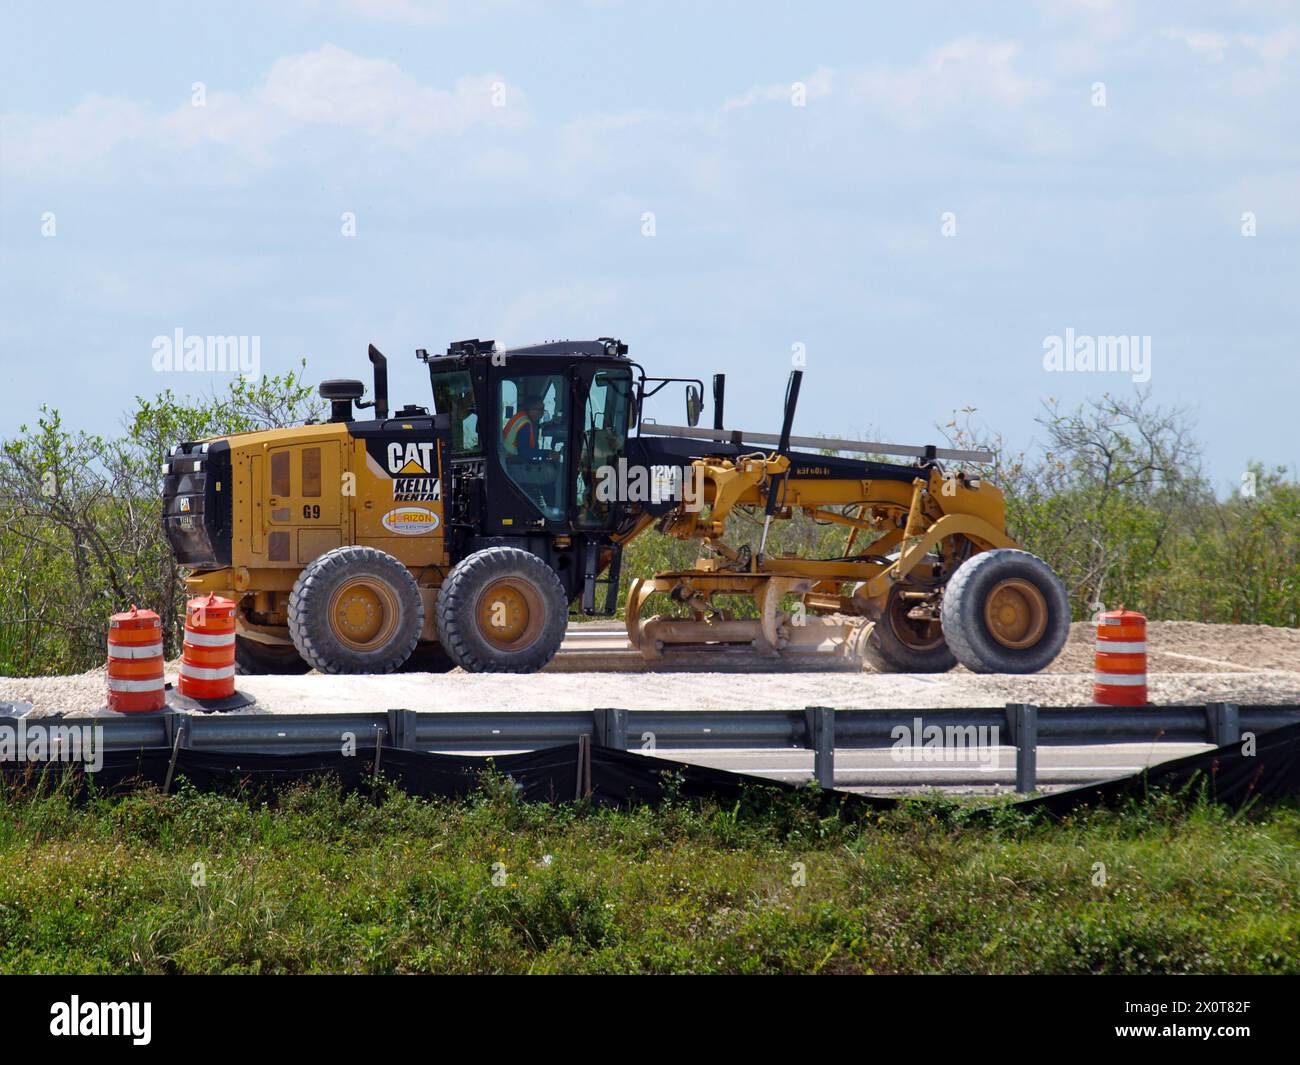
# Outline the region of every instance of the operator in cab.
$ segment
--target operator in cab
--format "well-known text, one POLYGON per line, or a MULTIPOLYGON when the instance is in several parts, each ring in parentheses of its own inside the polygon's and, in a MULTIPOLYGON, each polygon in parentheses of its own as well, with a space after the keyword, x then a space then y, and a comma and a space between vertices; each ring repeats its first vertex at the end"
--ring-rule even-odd
POLYGON ((503 429, 503 440, 506 456, 529 459, 539 454, 539 427, 544 411, 543 397, 534 394, 526 396, 519 411, 508 420, 503 429))

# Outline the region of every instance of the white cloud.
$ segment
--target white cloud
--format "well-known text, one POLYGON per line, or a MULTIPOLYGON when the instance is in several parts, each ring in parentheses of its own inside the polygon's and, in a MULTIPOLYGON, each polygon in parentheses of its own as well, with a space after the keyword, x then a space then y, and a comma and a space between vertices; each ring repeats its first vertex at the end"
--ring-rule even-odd
MULTIPOLYGON (((752 87, 743 93, 726 101, 722 107, 723 111, 750 107, 758 103, 775 102, 790 104, 794 91, 795 81, 787 83, 771 84, 752 87)), ((805 100, 812 101, 829 97, 832 93, 834 72, 823 66, 807 76, 796 80, 806 88, 805 100)))
POLYGON ((24 115, 5 115, 2 120, 3 128, 4 161, 6 168, 31 169, 44 165, 59 169, 79 169, 105 158, 120 144, 146 136, 155 124, 155 118, 131 101, 91 94, 65 115, 44 118, 24 115))
POLYGON ((1285 25, 1268 34, 1239 32, 1225 33, 1183 28, 1166 29, 1163 33, 1165 37, 1182 43, 1188 50, 1212 64, 1223 66, 1229 79, 1228 85, 1232 92, 1255 95, 1270 92, 1296 77, 1295 59, 1300 53, 1300 26, 1285 25))
POLYGON ((871 68, 848 78, 850 97, 873 105, 909 125, 927 124, 946 117, 954 111, 991 104, 1004 108, 1018 108, 1046 91, 1046 82, 1018 72, 1016 64, 1020 49, 1018 45, 1010 41, 987 42, 974 38, 963 38, 948 42, 933 50, 910 68, 871 68))
MULTIPOLYGON (((457 135, 476 124, 518 125, 523 118, 519 107, 493 107, 492 96, 495 83, 505 84, 502 79, 489 76, 459 78, 450 92, 421 84, 390 61, 364 58, 328 44, 318 51, 277 60, 260 92, 262 101, 291 124, 344 125, 380 140, 396 142, 427 137, 457 135)), ((514 94, 505 86, 507 103, 514 94)))
POLYGON ((1230 35, 1205 31, 1174 29, 1164 31, 1167 37, 1180 41, 1192 51, 1215 63, 1222 63, 1231 40, 1230 35))
MULTIPOLYGON (((849 105, 866 105, 893 116, 906 125, 930 124, 948 117, 953 111, 986 104, 1015 109, 1046 91, 1046 82, 1018 72, 1019 45, 1009 41, 988 42, 972 37, 951 40, 935 48, 910 66, 836 71, 822 66, 802 79, 809 103, 841 96, 849 105)), ((722 103, 722 114, 768 103, 790 104, 793 82, 754 86, 722 103)))
POLYGON ((527 102, 520 89, 491 74, 459 78, 449 90, 424 85, 389 60, 366 58, 330 44, 318 50, 276 60, 264 81, 246 93, 223 93, 210 86, 205 107, 186 102, 169 112, 151 112, 130 101, 91 95, 63 116, 7 115, 4 120, 6 166, 23 173, 105 164, 116 149, 129 144, 151 149, 210 144, 233 149, 252 163, 271 163, 276 144, 297 131, 315 128, 344 130, 386 145, 407 146, 433 138, 458 136, 476 127, 516 128, 528 122, 527 102), (494 106, 493 97, 498 85, 504 86, 506 107, 494 106))

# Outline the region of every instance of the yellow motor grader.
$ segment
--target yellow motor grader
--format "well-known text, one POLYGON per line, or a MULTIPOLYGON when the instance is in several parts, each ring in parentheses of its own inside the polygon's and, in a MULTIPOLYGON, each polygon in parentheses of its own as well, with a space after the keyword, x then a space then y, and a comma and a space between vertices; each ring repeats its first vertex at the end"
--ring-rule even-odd
POLYGON ((367 403, 361 381, 325 381, 319 389, 332 408, 328 422, 176 445, 164 465, 164 527, 192 591, 228 595, 238 603, 238 663, 244 672, 382 673, 405 667, 527 673, 547 664, 559 648, 572 604, 588 614, 615 613, 624 545, 650 528, 701 545, 701 558, 691 567, 632 580, 626 610, 628 638, 649 662, 710 668, 730 660, 766 668, 870 663, 881 670, 935 673, 960 663, 977 672, 1034 672, 1056 658, 1068 632, 1069 604, 1061 582, 1043 561, 1017 548, 1005 531, 1003 497, 997 488, 959 466, 989 460, 985 453, 791 436, 802 374, 792 373, 779 436, 724 428, 725 378, 715 375, 713 428, 702 428, 703 381, 647 376, 619 340, 603 338, 502 349, 489 341, 458 341, 443 356, 417 352, 430 371, 433 405, 388 410, 386 359, 371 346, 375 389, 367 403), (772 525, 798 514, 844 528, 842 549, 830 559, 767 552, 772 525), (664 425, 645 418, 646 401, 673 382, 686 387, 686 426, 664 425), (762 520, 758 544, 736 546, 728 537, 742 511, 762 520), (644 616, 655 595, 665 596, 670 614, 644 616), (904 455, 903 464, 867 456, 904 455))

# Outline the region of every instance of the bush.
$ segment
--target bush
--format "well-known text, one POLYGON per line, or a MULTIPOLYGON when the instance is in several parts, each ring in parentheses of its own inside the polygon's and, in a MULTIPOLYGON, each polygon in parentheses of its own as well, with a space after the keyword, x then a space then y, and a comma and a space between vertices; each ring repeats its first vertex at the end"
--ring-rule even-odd
POLYGON ((160 467, 168 451, 176 443, 291 424, 319 413, 321 408, 300 369, 252 383, 237 378, 224 393, 197 400, 179 400, 169 389, 152 398, 137 397, 135 409, 125 417, 123 434, 112 438, 67 429, 58 411, 43 406, 34 427, 22 426, 18 436, 0 446, 0 675, 79 672, 103 662, 109 616, 134 604, 157 611, 162 618, 167 656, 177 653, 184 612, 185 589, 162 530, 160 467))

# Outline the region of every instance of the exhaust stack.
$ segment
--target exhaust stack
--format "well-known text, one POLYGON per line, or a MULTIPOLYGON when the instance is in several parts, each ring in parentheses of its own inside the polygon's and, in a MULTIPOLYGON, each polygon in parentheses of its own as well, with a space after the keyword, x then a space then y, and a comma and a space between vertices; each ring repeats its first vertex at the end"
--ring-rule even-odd
POLYGON ((386 357, 371 343, 368 350, 369 359, 374 368, 374 385, 373 389, 375 416, 378 420, 386 420, 389 414, 387 364, 386 357))

